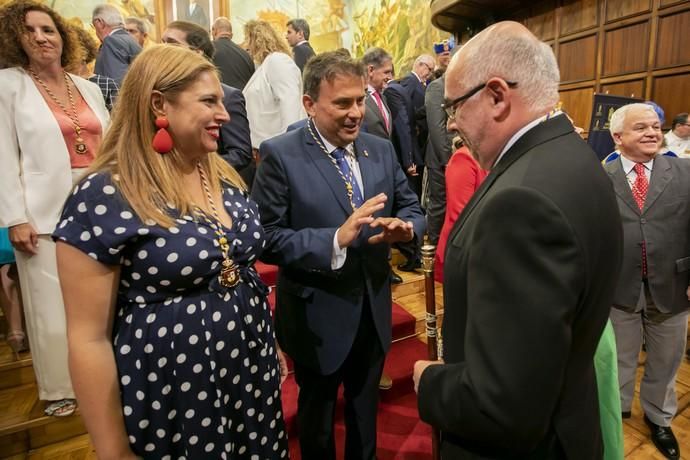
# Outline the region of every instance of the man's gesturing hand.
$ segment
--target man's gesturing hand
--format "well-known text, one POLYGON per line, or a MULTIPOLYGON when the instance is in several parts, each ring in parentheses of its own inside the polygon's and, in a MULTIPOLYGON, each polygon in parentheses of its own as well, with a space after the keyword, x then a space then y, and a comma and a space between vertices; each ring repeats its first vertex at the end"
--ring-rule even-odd
POLYGON ((354 211, 338 230, 338 244, 340 248, 349 247, 359 234, 361 230, 362 225, 370 224, 374 222, 373 214, 383 208, 386 201, 387 197, 384 193, 380 193, 363 203, 362 206, 354 211))
POLYGON ((368 243, 373 244, 384 242, 388 243, 405 242, 411 241, 414 235, 413 226, 411 222, 405 222, 398 218, 392 217, 380 217, 370 222, 370 227, 373 228, 381 227, 383 231, 369 238, 368 243))

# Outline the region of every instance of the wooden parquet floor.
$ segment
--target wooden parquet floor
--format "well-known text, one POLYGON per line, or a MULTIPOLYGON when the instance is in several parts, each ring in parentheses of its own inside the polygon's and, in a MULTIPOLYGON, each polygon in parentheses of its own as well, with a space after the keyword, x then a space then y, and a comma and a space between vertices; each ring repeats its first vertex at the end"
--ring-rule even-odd
MULTIPOLYGON (((657 450, 649 437, 649 430, 643 420, 643 413, 639 401, 639 386, 643 373, 642 363, 645 359, 645 354, 641 352, 637 374, 636 393, 631 418, 623 421, 625 450, 625 460, 662 460, 666 459, 657 450)), ((683 460, 690 460, 690 360, 684 358, 677 376, 676 388, 678 400, 678 413, 672 424, 673 430, 678 440, 683 460)), ((424 321, 425 309, 425 303, 424 296, 420 294, 403 297, 395 300, 421 323, 424 321)), ((438 313, 443 313, 442 304, 442 285, 436 284, 437 305, 438 313)))
MULTIPOLYGON (((15 387, 10 391, 0 391, 0 427, 14 425, 20 430, 35 424, 41 406, 37 406, 35 387, 31 384, 24 384, 15 387)), ((643 416, 639 401, 639 383, 644 368, 638 367, 636 395, 631 418, 624 421, 625 460, 664 460, 649 439, 649 431, 643 421, 643 416)), ((54 443, 31 451, 27 454, 22 454, 10 457, 4 460, 97 460, 87 434, 80 435, 61 442, 54 443)), ((690 460, 690 361, 684 358, 678 375, 676 387, 679 403, 678 414, 672 426, 680 444, 682 459, 690 460)), ((421 277, 401 272, 406 286, 396 290, 394 299, 418 320, 417 331, 424 331, 425 302, 424 297, 419 291, 419 284, 413 288, 411 284, 420 283, 421 277)), ((441 285, 436 285, 437 314, 442 315, 443 311, 442 307, 443 303, 441 285)), ((6 361, 8 351, 4 343, 0 345, 0 361, 6 361)), ((644 362, 645 357, 643 352, 640 356, 640 363, 644 362)))

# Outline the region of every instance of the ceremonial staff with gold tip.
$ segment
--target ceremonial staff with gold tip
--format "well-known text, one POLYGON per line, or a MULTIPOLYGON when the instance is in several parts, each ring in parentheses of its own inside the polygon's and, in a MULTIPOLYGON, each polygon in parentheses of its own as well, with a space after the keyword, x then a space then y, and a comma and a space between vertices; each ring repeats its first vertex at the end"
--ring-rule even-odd
MULTIPOLYGON (((426 311, 425 320, 428 354, 428 360, 435 361, 439 359, 437 335, 438 328, 437 327, 436 304, 434 272, 434 259, 436 246, 425 242, 421 249, 422 267, 425 280, 425 301, 426 311)), ((439 441, 439 430, 433 427, 432 432, 432 458, 435 460, 440 460, 439 441)))

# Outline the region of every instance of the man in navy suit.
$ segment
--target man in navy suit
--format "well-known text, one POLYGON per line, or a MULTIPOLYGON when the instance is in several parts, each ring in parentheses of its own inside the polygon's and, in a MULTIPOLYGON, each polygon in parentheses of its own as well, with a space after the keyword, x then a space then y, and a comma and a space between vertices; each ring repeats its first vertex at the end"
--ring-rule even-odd
POLYGON ((142 48, 124 28, 124 21, 120 12, 113 5, 99 5, 93 10, 92 19, 92 24, 102 45, 95 63, 94 73, 112 78, 120 87, 131 62, 138 55, 142 48))
POLYGON ((341 53, 327 52, 312 58, 305 67, 303 103, 310 118, 304 126, 263 142, 260 148, 261 158, 252 195, 258 204, 267 239, 263 260, 280 266, 277 284, 275 323, 278 343, 295 362, 295 377, 299 386, 298 417, 300 445, 303 459, 335 459, 333 420, 339 385, 344 385, 346 434, 345 459, 374 459, 376 454, 376 419, 379 383, 385 356, 391 341, 391 301, 389 253, 391 243, 411 241, 424 231, 424 219, 416 197, 411 191, 390 142, 359 131, 365 108, 366 87, 364 66, 341 53))

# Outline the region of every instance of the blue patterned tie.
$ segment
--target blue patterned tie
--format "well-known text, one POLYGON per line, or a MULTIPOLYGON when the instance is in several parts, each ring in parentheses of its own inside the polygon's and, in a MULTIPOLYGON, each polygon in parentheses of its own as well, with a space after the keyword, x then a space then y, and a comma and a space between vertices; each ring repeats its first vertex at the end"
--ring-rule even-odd
POLYGON ((336 163, 342 174, 352 187, 353 194, 352 198, 352 202, 357 209, 364 203, 363 195, 351 169, 345 157, 346 153, 345 149, 338 147, 330 154, 336 159, 336 163))

